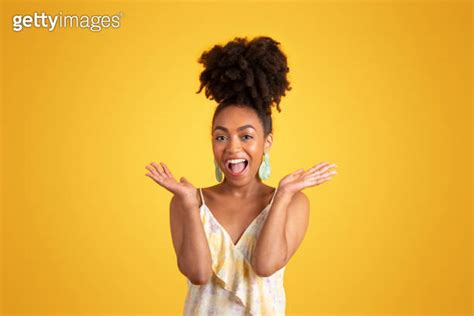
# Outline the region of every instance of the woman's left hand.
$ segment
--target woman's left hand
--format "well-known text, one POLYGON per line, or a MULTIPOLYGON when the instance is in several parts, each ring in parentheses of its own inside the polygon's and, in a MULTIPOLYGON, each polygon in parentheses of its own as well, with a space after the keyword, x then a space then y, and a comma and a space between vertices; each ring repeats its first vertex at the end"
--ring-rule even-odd
POLYGON ((310 187, 318 185, 331 179, 331 175, 337 173, 335 170, 331 171, 327 169, 332 167, 336 167, 336 164, 330 164, 327 162, 322 162, 309 169, 305 172, 304 169, 300 169, 284 177, 279 183, 278 190, 292 195, 298 191, 310 187))

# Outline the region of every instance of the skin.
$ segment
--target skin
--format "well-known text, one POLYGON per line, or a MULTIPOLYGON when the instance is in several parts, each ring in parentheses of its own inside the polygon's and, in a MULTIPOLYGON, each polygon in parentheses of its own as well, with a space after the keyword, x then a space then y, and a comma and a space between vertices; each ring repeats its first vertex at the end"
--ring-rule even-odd
MULTIPOLYGON (((226 231, 235 244, 252 221, 270 201, 275 188, 263 184, 257 173, 265 151, 269 153, 273 140, 273 134, 264 135, 263 126, 254 110, 246 107, 230 106, 221 111, 216 117, 212 127, 212 147, 215 160, 224 174, 224 180, 217 185, 203 189, 204 200, 216 219, 226 231), (249 161, 248 169, 243 176, 232 176, 226 167, 224 162, 231 157, 241 157, 249 161), (254 126, 239 129, 247 125, 254 126)), ((326 162, 322 162, 306 170, 300 169, 289 174, 280 180, 275 198, 259 236, 254 251, 251 264, 256 274, 260 276, 269 276, 286 265, 303 240, 309 222, 309 200, 301 190, 318 185, 330 180, 332 175, 338 172, 329 169, 337 166, 326 162)), ((199 209, 202 203, 197 188, 183 177, 178 182, 164 163, 157 164, 153 162, 145 168, 151 172, 145 174, 174 195, 170 203, 170 220, 173 242, 180 270, 194 284, 206 284, 212 275, 210 251, 199 215, 199 209)))
POLYGON ((257 115, 252 109, 239 107, 229 107, 222 110, 216 117, 212 129, 212 145, 214 158, 225 176, 223 182, 210 189, 217 194, 228 198, 230 202, 241 200, 250 201, 262 196, 262 194, 273 192, 273 188, 264 185, 258 175, 258 170, 260 166, 264 152, 269 152, 274 137, 271 133, 264 139, 264 134, 263 127, 257 115), (244 176, 236 177, 232 176, 228 170, 225 161, 231 157, 241 157, 248 160, 248 170, 244 176), (254 126, 239 130, 238 129, 245 126, 254 126), (222 130, 221 127, 227 129, 228 131, 222 130))

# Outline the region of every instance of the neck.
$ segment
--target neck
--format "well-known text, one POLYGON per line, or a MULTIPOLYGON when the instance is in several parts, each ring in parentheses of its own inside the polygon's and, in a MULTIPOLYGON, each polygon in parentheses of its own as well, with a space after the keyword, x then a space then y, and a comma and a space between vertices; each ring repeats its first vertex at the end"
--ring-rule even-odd
POLYGON ((265 186, 259 178, 257 179, 255 178, 249 182, 244 183, 240 184, 234 182, 230 182, 227 178, 224 178, 224 181, 219 185, 221 192, 232 197, 245 199, 256 195, 260 193, 261 189, 265 186))

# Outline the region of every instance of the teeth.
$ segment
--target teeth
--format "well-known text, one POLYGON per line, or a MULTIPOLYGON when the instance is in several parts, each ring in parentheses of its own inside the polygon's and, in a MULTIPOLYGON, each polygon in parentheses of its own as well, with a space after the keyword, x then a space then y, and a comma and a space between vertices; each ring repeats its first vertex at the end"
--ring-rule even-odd
POLYGON ((231 159, 226 162, 228 163, 232 163, 236 164, 237 163, 244 162, 247 160, 243 159, 231 159))

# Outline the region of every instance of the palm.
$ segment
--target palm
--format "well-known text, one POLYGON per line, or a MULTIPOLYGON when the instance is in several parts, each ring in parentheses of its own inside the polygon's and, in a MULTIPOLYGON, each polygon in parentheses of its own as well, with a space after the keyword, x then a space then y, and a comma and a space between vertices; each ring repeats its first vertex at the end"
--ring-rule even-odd
POLYGON ((181 182, 178 182, 174 177, 168 167, 163 163, 161 163, 161 166, 153 162, 150 164, 153 166, 146 166, 150 173, 145 174, 154 180, 157 183, 172 193, 181 197, 185 199, 193 199, 196 195, 196 188, 189 182, 185 178, 181 178, 181 182))
POLYGON ((294 193, 308 187, 315 186, 320 184, 331 179, 330 175, 338 173, 335 171, 328 171, 329 168, 337 166, 334 164, 329 165, 327 162, 323 162, 305 171, 302 168, 288 175, 281 179, 279 186, 281 188, 288 192, 294 193))

